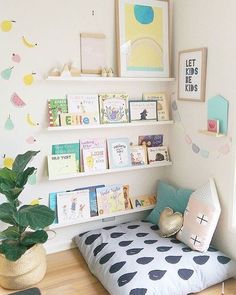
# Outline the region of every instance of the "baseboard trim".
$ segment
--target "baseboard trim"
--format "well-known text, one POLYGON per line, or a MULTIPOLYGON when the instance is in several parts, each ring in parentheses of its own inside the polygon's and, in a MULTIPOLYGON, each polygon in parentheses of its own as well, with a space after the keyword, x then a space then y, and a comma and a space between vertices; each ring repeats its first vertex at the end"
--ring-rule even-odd
POLYGON ((55 253, 71 249, 76 247, 76 244, 72 241, 68 242, 64 242, 57 244, 59 243, 55 244, 45 244, 46 253, 49 254, 55 253))

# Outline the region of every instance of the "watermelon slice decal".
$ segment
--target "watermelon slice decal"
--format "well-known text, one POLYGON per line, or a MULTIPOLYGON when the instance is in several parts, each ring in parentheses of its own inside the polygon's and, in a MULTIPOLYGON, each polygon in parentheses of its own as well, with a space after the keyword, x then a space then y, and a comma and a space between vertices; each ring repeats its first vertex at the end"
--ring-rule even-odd
POLYGON ((11 97, 11 101, 13 105, 19 108, 23 107, 27 104, 16 94, 18 93, 13 93, 11 97))

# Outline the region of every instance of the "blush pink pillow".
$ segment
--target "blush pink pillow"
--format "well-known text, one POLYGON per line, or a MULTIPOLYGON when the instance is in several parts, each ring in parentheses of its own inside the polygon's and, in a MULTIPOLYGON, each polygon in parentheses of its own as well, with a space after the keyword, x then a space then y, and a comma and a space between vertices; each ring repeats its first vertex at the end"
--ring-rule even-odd
POLYGON ((177 235, 177 239, 178 239, 190 247, 191 249, 203 252, 207 251, 211 242, 212 238, 220 216, 221 209, 216 188, 214 181, 211 177, 208 182, 202 187, 191 194, 187 207, 184 214, 184 220, 183 225, 180 231, 177 235))

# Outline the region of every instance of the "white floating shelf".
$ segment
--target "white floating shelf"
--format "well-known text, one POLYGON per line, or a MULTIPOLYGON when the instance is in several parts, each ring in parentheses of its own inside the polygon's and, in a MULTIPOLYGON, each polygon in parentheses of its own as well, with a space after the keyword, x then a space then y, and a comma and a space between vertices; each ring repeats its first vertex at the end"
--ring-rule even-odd
POLYGON ((49 180, 58 180, 74 178, 84 177, 100 175, 116 173, 120 173, 126 171, 131 171, 145 169, 157 168, 161 167, 170 166, 172 165, 172 162, 168 161, 162 161, 164 162, 150 164, 137 166, 133 166, 116 169, 109 169, 93 172, 83 172, 71 174, 62 175, 54 177, 50 177, 49 175, 49 180))
POLYGON ((139 122, 123 123, 104 124, 92 125, 77 125, 63 126, 51 127, 47 127, 48 131, 55 131, 74 130, 95 129, 102 129, 113 128, 130 127, 149 126, 168 125, 172 124, 175 122, 173 120, 163 121, 144 121, 144 120, 139 122))
POLYGON ((90 76, 70 77, 58 77, 50 76, 45 79, 48 81, 69 81, 88 82, 171 82, 175 81, 175 78, 162 78, 150 77, 146 78, 142 77, 110 77, 90 76))
POLYGON ((226 135, 227 134, 220 133, 212 132, 205 130, 199 130, 199 133, 210 136, 217 137, 225 137, 226 135))
POLYGON ((130 209, 128 210, 115 212, 111 214, 107 215, 97 216, 91 217, 87 219, 76 221, 72 223, 61 223, 53 224, 49 226, 49 229, 55 229, 70 226, 83 223, 105 219, 107 218, 119 216, 128 214, 140 212, 153 209, 156 206, 154 205, 150 205, 152 206, 143 207, 139 207, 134 209, 130 209))

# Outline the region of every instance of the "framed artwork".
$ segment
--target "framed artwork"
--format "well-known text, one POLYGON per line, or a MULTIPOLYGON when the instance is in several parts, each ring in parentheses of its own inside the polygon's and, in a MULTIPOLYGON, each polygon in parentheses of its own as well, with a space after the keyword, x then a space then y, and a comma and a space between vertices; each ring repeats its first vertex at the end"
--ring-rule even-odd
POLYGON ((158 121, 162 121, 169 120, 169 110, 167 100, 166 93, 160 92, 162 93, 158 93, 158 92, 156 93, 143 93, 143 99, 146 100, 157 100, 157 107, 158 121))
POLYGON ((119 76, 124 77, 169 77, 169 12, 168 14, 169 6, 168 1, 152 0, 116 0, 117 33, 117 42, 118 64, 119 76))
POLYGON ((106 65, 106 57, 105 44, 106 38, 104 34, 86 33, 81 33, 80 35, 81 63, 81 72, 84 74, 101 74, 102 70, 106 65))
POLYGON ((157 116, 157 101, 155 100, 149 100, 145 101, 139 100, 130 100, 129 103, 129 114, 130 122, 137 121, 148 120, 152 120, 156 121, 158 119, 157 116))
POLYGON ((196 101, 200 102, 205 100, 206 71, 207 52, 207 48, 200 48, 198 49, 194 49, 182 51, 179 52, 179 57, 178 80, 178 99, 183 100, 187 100, 196 101))
POLYGON ((103 94, 99 94, 100 114, 100 118, 101 124, 120 123, 128 123, 129 119, 128 116, 128 95, 124 93, 105 93, 103 94))

